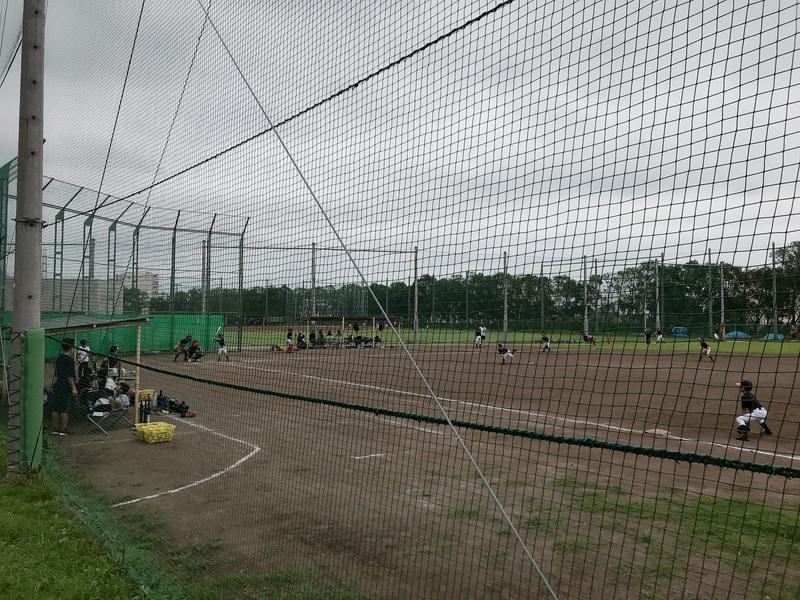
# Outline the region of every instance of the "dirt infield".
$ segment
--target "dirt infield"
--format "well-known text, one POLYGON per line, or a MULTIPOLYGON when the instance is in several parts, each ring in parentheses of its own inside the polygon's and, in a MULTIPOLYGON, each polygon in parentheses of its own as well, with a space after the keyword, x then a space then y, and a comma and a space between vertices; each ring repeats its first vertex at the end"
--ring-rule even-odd
MULTIPOLYGON (((187 401, 199 415, 190 421, 163 416, 178 426, 173 444, 145 446, 124 429, 107 436, 75 435, 63 441, 68 461, 85 481, 120 505, 114 510, 154 517, 174 543, 203 546, 220 572, 302 569, 327 585, 384 598, 540 598, 547 592, 451 432, 445 427, 207 385, 143 371, 141 383, 187 401)), ((738 502, 752 518, 754 506, 796 517, 800 508, 800 484, 794 480, 597 449, 463 430, 459 433, 507 509, 521 536, 561 598, 610 597, 764 597, 790 597, 799 590, 800 568, 793 558, 779 553, 765 566, 759 545, 755 556, 737 551, 753 536, 762 544, 757 528, 742 534, 738 502), (739 531, 746 541, 718 540, 718 529, 739 531), (751 590, 736 584, 749 579, 751 590)), ((561 435, 800 467, 797 443, 800 414, 794 389, 798 359, 718 355, 715 363, 699 362, 697 355, 661 353, 638 354, 586 348, 558 349, 549 354, 521 351, 505 366, 491 349, 425 346, 415 350, 417 361, 451 418, 561 435), (744 376, 755 382, 757 396, 767 406, 774 437, 755 435, 745 443, 733 439, 733 419, 738 409, 735 382, 744 376), (669 431, 669 436, 646 433, 654 429, 669 431)), ((198 364, 174 363, 169 355, 146 357, 145 363, 217 381, 441 417, 410 362, 395 348, 309 351, 290 355, 250 349, 220 364, 211 353, 198 364)))

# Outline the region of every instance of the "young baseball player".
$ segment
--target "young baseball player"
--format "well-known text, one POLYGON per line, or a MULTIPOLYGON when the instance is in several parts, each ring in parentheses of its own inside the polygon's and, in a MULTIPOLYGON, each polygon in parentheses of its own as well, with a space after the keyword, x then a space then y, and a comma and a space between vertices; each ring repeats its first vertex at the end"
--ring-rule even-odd
POLYGON ((174 361, 175 363, 180 355, 184 357, 184 361, 188 361, 188 354, 187 356, 188 347, 191 345, 193 338, 191 335, 187 335, 178 342, 174 349, 175 354, 174 361))
POLYGON ((515 350, 511 350, 499 342, 497 345, 497 351, 501 358, 501 364, 505 364, 507 362, 511 362, 514 356, 515 350))
POLYGON ((220 333, 214 336, 214 340, 219 344, 218 353, 218 363, 224 354, 226 361, 230 362, 227 349, 225 344, 224 335, 220 333))
POLYGON ((540 347, 540 352, 548 352, 549 354, 551 347, 551 342, 549 338, 550 337, 544 336, 541 338, 540 347))
POLYGON ((481 324, 479 328, 480 332, 481 339, 481 343, 485 342, 487 333, 487 328, 483 325, 481 324))
POLYGON ((91 371, 90 358, 90 348, 88 339, 85 338, 81 340, 80 345, 77 351, 78 373, 78 378, 88 375, 91 371))
POLYGON ((661 328, 657 328, 656 331, 656 343, 663 343, 663 334, 661 328))
POLYGON ((714 363, 714 359, 711 354, 711 349, 710 345, 706 342, 704 338, 700 337, 698 340, 701 346, 700 360, 702 360, 703 356, 707 356, 714 363))
POLYGON ((753 384, 748 380, 744 380, 737 382, 736 386, 740 388, 741 394, 741 406, 742 414, 736 417, 737 430, 738 432, 737 439, 742 440, 747 440, 750 429, 749 424, 751 420, 756 420, 761 426, 763 435, 771 435, 772 432, 766 423, 767 413, 766 409, 756 398, 752 392, 753 384))
POLYGON ((482 339, 481 330, 479 326, 475 331, 475 334, 474 347, 481 347, 483 338, 482 339))

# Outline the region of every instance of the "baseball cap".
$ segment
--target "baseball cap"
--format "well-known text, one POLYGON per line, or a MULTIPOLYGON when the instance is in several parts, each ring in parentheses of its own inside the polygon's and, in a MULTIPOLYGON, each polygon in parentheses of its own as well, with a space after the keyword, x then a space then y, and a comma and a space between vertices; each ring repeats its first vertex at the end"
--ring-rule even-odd
POLYGON ((753 386, 752 382, 748 380, 744 379, 740 382, 736 382, 736 386, 739 387, 743 388, 744 390, 748 391, 752 390, 753 386))
POLYGON ((62 342, 62 346, 74 347, 75 343, 75 339, 73 338, 63 338, 62 342))

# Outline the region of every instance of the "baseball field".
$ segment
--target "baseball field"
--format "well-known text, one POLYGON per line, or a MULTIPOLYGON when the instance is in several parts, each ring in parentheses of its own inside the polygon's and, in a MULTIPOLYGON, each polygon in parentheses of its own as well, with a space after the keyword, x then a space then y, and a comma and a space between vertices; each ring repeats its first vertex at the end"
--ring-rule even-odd
MULTIPOLYGON (((173 443, 145 445, 123 427, 106 436, 90 432, 63 440, 66 463, 108 503, 108 510, 140 523, 157 524, 159 536, 180 547, 193 548, 217 574, 299 572, 335 597, 428 598, 532 598, 546 595, 544 583, 449 426, 417 418, 442 416, 414 367, 398 347, 314 350, 290 354, 250 348, 219 363, 211 352, 199 363, 172 362, 172 355, 149 355, 143 362, 176 375, 142 370, 142 384, 189 403, 197 418, 154 415, 177 426, 173 443), (355 409, 366 406, 396 412, 380 414, 355 409)), ((646 348, 562 345, 545 354, 530 346, 519 349, 510 364, 501 364, 493 348, 450 343, 419 345, 411 351, 450 419, 498 427, 491 432, 458 425, 457 431, 534 559, 560 598, 795 598, 800 592, 800 484, 795 478, 749 470, 748 463, 800 468, 797 357, 717 353, 715 363, 665 345, 646 348), (756 424, 748 442, 733 438, 738 407, 736 381, 745 377, 755 382, 755 393, 768 410, 773 436, 761 436, 756 424), (727 459, 710 464, 674 459, 698 455, 727 459), (535 439, 518 432, 544 434, 535 439), (608 442, 595 448, 590 440, 608 442)))

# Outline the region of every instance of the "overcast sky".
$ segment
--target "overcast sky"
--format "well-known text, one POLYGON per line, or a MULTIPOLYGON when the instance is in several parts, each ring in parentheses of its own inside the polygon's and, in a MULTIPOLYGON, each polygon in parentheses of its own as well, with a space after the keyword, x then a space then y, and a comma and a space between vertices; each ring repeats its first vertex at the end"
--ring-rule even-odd
MULTIPOLYGON (((666 253, 667 260, 700 260, 709 246, 716 260, 763 265, 769 245, 799 239, 795 202, 800 164, 800 110, 797 3, 793 1, 739 2, 513 2, 393 66, 393 62, 500 4, 496 2, 206 2, 213 28, 197 0, 149 1, 145 7, 115 132, 114 124, 138 18, 139 2, 49 1, 46 52, 45 174, 64 182, 48 185, 44 202, 58 206, 86 187, 70 206, 88 210, 108 194, 138 203, 113 202, 97 214, 136 224, 150 205, 144 226, 171 226, 181 209, 180 227, 208 229, 215 213, 214 231, 240 232, 248 218, 246 244, 292 247, 337 244, 329 227, 267 123, 262 106, 278 131, 348 246, 405 250, 420 247, 420 270, 438 275, 499 269, 506 250, 512 272, 575 273, 584 253, 610 271, 666 253), (297 116, 310 107, 370 75, 364 83, 297 116)), ((310 278, 310 251, 286 250, 247 253, 246 284, 299 283, 310 278)), ((16 155, 18 61, 0 91, 0 161, 16 155)), ((405 279, 412 273, 410 256, 358 256, 370 281, 405 279)), ((166 275, 170 233, 144 229, 140 254, 142 267, 166 275)), ((180 239, 180 285, 199 284, 201 234, 184 233, 180 239)), ((238 239, 217 235, 212 277, 235 282, 238 239)), ((323 285, 351 281, 355 274, 339 254, 319 253, 318 278, 323 285)), ((118 265, 129 263, 132 227, 119 228, 118 265)), ((94 225, 99 261, 106 253, 107 222, 94 225)), ((69 237, 80 243, 84 219, 70 220, 69 237)), ((67 258, 80 263, 79 246, 67 258)))

